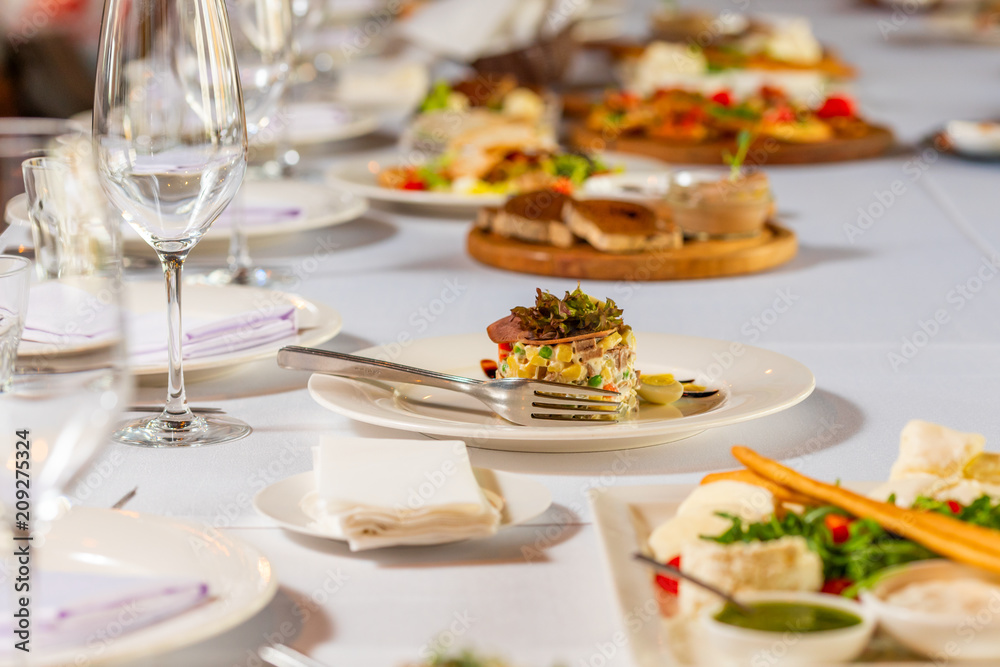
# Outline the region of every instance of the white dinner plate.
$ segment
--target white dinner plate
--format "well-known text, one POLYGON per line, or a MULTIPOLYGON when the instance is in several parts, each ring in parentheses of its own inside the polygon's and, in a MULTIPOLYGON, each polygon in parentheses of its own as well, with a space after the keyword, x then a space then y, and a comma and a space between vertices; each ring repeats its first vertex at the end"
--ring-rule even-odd
MULTIPOLYGON (((237 366, 274 355, 284 345, 316 346, 332 338, 341 330, 343 323, 340 314, 331 307, 290 293, 253 287, 185 284, 183 288, 183 314, 192 319, 221 319, 260 309, 280 307, 290 302, 297 308, 298 334, 283 339, 236 351, 184 360, 184 370, 191 373, 237 366)), ((125 282, 125 304, 138 315, 166 309, 166 294, 162 281, 125 282)), ((161 361, 132 365, 131 370, 134 375, 155 375, 168 373, 168 365, 165 355, 161 361)), ((18 353, 23 356, 54 354, 50 346, 25 341, 19 346, 18 353)), ((79 353, 103 343, 97 342, 74 347, 62 347, 55 354, 79 353)), ((164 328, 164 342, 167 334, 164 328)))
MULTIPOLYGON (((590 491, 588 495, 604 554, 604 559, 622 616, 627 621, 622 624, 637 667, 674 667, 688 663, 678 659, 671 647, 683 645, 684 637, 673 636, 660 618, 653 573, 648 567, 636 562, 632 555, 637 552, 649 553, 647 542, 652 531, 663 522, 675 516, 680 503, 695 489, 697 485, 646 485, 610 487, 590 491)), ((844 483, 845 488, 866 494, 882 483, 878 482, 844 483)), ((894 662, 863 663, 903 666, 898 657, 894 662)))
MULTIPOLYGON (((335 164, 326 172, 326 180, 331 185, 351 192, 374 201, 386 202, 416 207, 457 208, 464 209, 485 206, 498 206, 507 200, 509 195, 488 193, 480 194, 392 189, 380 186, 377 181, 377 174, 384 169, 407 163, 407 156, 395 148, 357 156, 348 161, 335 164)), ((623 167, 626 173, 634 171, 662 172, 666 164, 655 159, 616 153, 601 154, 601 159, 611 167, 623 167)), ((582 194, 586 195, 585 188, 582 194)))
MULTIPOLYGON (((245 205, 245 233, 250 239, 279 235, 286 235, 349 222, 363 215, 368 209, 368 203, 363 197, 321 184, 292 180, 248 182, 242 194, 245 205)), ((202 243, 228 242, 231 235, 231 224, 234 206, 230 205, 202 237, 202 243)), ((26 195, 21 194, 14 197, 6 204, 5 218, 6 223, 30 226, 26 195)), ((127 250, 151 251, 148 245, 131 226, 123 223, 123 241, 127 250)))
POLYGON ((40 570, 80 572, 106 576, 124 575, 197 579, 208 584, 211 597, 207 603, 176 616, 116 637, 113 641, 94 641, 85 646, 46 651, 44 646, 33 643, 31 657, 32 667, 56 665, 100 665, 151 656, 208 639, 236 626, 255 615, 271 600, 277 589, 277 579, 267 558, 254 548, 221 532, 195 523, 125 511, 77 507, 61 520, 56 522, 45 538, 44 548, 36 550, 34 567, 40 570))
POLYGON ((287 108, 288 117, 287 122, 288 141, 293 145, 302 146, 351 139, 369 134, 379 128, 379 118, 373 114, 364 114, 353 111, 340 104, 332 102, 304 102, 291 103, 287 108))
MULTIPOLYGON (((309 380, 309 392, 318 403, 335 412, 366 423, 422 433, 434 437, 459 437, 470 446, 509 451, 554 452, 608 451, 666 443, 689 437, 707 429, 759 418, 788 408, 804 400, 816 386, 812 373, 801 363, 771 351, 720 340, 666 334, 636 333, 638 352, 636 368, 646 374, 673 373, 720 390, 718 395, 705 399, 685 398, 670 406, 641 405, 637 418, 623 422, 590 424, 523 426, 504 421, 474 399, 458 393, 411 385, 397 386, 315 374, 309 380)), ((355 353, 431 370, 484 379, 479 361, 497 358, 497 347, 484 333, 417 340, 400 351, 374 347, 355 353)))
MULTIPOLYGON (((311 471, 289 477, 263 489, 254 498, 254 506, 259 513, 271 519, 284 529, 316 537, 343 541, 344 537, 331 535, 311 526, 312 519, 301 510, 300 502, 305 495, 315 490, 315 475, 311 471)), ((505 500, 499 528, 522 524, 542 514, 551 505, 552 499, 549 490, 543 485, 524 476, 485 468, 474 468, 474 472, 481 487, 495 492, 505 500)))

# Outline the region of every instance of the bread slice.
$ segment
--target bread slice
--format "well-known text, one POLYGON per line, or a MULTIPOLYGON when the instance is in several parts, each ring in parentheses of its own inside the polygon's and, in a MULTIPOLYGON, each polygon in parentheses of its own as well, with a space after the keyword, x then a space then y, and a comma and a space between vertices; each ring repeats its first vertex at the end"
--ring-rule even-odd
POLYGON ((648 207, 632 202, 613 200, 574 200, 567 198, 563 211, 563 217, 572 233, 582 238, 600 251, 610 253, 625 253, 667 249, 680 247, 682 242, 681 233, 672 222, 660 218, 648 207))
MULTIPOLYGON (((512 197, 491 217, 488 224, 491 231, 502 236, 529 242, 552 245, 558 247, 567 248, 573 245, 576 240, 562 218, 563 210, 569 198, 559 193, 548 190, 539 190, 512 197)), ((487 214, 481 213, 476 225, 481 228, 485 227, 487 214)))

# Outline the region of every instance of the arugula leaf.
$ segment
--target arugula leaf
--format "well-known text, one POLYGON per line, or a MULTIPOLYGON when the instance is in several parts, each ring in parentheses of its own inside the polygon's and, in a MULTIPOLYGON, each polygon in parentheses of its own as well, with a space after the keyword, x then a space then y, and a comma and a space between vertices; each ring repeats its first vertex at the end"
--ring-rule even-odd
POLYGON ((623 325, 622 312, 610 298, 605 301, 597 300, 584 293, 579 286, 571 293, 567 291, 562 299, 540 289, 536 289, 536 301, 534 307, 514 307, 510 312, 519 318, 523 327, 532 333, 533 340, 553 339, 616 329, 623 325))
POLYGON ((884 568, 912 561, 938 557, 922 546, 886 531, 872 519, 857 519, 848 526, 849 537, 838 545, 824 522, 828 514, 850 515, 835 506, 825 506, 811 509, 802 514, 789 512, 779 519, 775 516, 766 521, 744 525, 739 516, 723 513, 717 514, 733 522, 729 529, 717 537, 702 537, 722 544, 743 543, 774 540, 786 536, 800 536, 805 540, 810 549, 819 555, 823 564, 824 580, 849 579, 854 582, 861 582, 884 568))

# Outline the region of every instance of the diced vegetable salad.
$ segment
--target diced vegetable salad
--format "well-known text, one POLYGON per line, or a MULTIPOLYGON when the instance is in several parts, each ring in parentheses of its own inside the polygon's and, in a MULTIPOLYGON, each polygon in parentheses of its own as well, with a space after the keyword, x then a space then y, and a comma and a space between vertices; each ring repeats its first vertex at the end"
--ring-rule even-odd
POLYGON ((503 343, 499 345, 499 364, 497 378, 531 378, 576 385, 594 387, 619 392, 622 401, 632 409, 636 404, 636 390, 638 384, 634 367, 635 357, 635 337, 630 327, 624 326, 602 337, 590 338, 551 345, 531 343, 520 341, 513 344, 503 343))

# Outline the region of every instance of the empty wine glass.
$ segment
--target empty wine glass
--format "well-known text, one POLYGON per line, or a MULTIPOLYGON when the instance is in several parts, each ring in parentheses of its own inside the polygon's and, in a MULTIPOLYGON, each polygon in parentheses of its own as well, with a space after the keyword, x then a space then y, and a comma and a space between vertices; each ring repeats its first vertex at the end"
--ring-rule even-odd
MULTIPOLYGON (((291 0, 227 0, 227 6, 232 24, 232 33, 239 69, 247 121, 248 141, 251 147, 265 135, 278 139, 284 131, 287 120, 276 115, 284 93, 292 64, 293 54, 291 0)), ((251 284, 262 286, 270 283, 270 272, 253 266, 245 227, 246 207, 245 188, 241 188, 228 215, 231 226, 231 237, 226 269, 212 273, 208 281, 219 284, 251 284)))
POLYGON ((252 429, 244 422, 228 417, 195 415, 187 405, 183 379, 181 331, 181 274, 185 258, 237 193, 247 168, 246 126, 239 74, 224 0, 107 0, 101 37, 93 125, 99 179, 110 200, 159 256, 167 286, 169 374, 166 406, 159 416, 128 422, 112 436, 119 442, 155 447, 194 446, 231 441, 248 435, 252 429))

